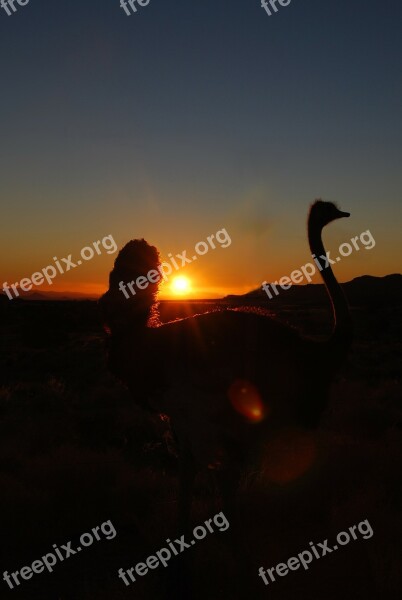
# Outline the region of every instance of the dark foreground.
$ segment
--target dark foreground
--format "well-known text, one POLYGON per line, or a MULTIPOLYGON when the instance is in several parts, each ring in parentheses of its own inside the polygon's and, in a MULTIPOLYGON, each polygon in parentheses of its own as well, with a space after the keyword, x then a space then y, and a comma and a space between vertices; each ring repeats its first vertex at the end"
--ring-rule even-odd
MULTIPOLYGON (((1 561, 0 598, 23 598, 35 600, 116 600, 130 598, 153 600, 173 598, 172 579, 179 575, 184 559, 189 570, 189 600, 222 600, 240 598, 291 600, 390 599, 401 597, 400 564, 402 533, 400 511, 402 496, 399 476, 402 472, 401 419, 402 310, 400 306, 353 307, 357 337, 348 363, 334 385, 329 406, 317 435, 318 455, 310 471, 295 482, 281 485, 269 484, 258 469, 244 474, 238 497, 242 541, 235 543, 231 530, 210 534, 165 568, 159 566, 127 588, 117 574, 120 567, 128 569, 166 545, 165 540, 181 537, 175 522, 177 511, 177 460, 167 447, 164 423, 136 408, 125 389, 106 371, 104 336, 98 320, 96 302, 25 302, 4 304, 1 308, 0 387, 0 551, 1 561), (266 587, 258 575, 258 567, 270 568, 309 548, 309 541, 320 542, 328 538, 332 544, 337 534, 368 518, 375 535, 366 541, 362 537, 311 563, 309 569, 293 571, 266 587), (11 590, 3 578, 2 572, 14 573, 71 540, 74 549, 81 534, 110 520, 118 533, 112 540, 102 539, 47 571, 33 576, 11 590)), ((317 338, 330 332, 329 312, 326 303, 307 307, 275 305, 275 315, 317 338)), ((193 527, 203 522, 223 509, 212 471, 198 476, 193 507, 193 527)), ((212 304, 166 303, 162 308, 163 320, 211 309, 212 304)))

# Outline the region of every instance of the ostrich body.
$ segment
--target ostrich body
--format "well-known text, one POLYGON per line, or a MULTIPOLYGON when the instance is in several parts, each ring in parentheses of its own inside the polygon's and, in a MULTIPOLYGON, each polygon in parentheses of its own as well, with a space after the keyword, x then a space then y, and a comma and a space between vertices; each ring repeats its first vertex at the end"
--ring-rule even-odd
MULTIPOLYGON (((334 326, 330 338, 319 342, 303 337, 295 330, 265 315, 232 309, 202 314, 160 325, 152 322, 158 284, 151 284, 141 294, 126 300, 118 288, 119 281, 129 282, 159 265, 158 251, 143 240, 128 243, 119 254, 110 277, 110 289, 100 300, 105 322, 111 332, 109 361, 112 371, 127 384, 135 400, 151 411, 167 414, 178 442, 183 468, 181 510, 187 512, 191 494, 191 481, 196 465, 217 466, 232 479, 246 459, 250 459, 266 440, 283 430, 316 427, 326 405, 330 384, 346 356, 352 337, 352 327, 346 300, 329 264, 321 273, 333 308, 334 326)), ((349 216, 333 204, 319 200, 312 205, 308 219, 308 236, 311 252, 317 257, 326 256, 321 236, 322 228, 335 219, 349 216)))

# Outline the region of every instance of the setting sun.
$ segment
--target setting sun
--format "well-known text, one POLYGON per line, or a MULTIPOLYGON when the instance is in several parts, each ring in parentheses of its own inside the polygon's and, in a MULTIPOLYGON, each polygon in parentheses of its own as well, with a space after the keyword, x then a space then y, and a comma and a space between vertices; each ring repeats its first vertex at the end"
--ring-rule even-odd
POLYGON ((171 284, 171 289, 174 294, 184 294, 188 293, 191 289, 191 285, 190 281, 187 277, 181 276, 179 276, 174 278, 171 284))

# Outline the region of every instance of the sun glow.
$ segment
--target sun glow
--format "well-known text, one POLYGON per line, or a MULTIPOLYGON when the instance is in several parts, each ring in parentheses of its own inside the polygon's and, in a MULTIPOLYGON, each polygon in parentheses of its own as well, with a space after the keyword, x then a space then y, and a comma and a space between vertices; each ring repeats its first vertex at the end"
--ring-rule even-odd
POLYGON ((182 276, 178 276, 173 279, 170 287, 171 287, 172 294, 173 293, 177 295, 183 295, 189 293, 191 290, 191 284, 190 280, 186 277, 182 276))

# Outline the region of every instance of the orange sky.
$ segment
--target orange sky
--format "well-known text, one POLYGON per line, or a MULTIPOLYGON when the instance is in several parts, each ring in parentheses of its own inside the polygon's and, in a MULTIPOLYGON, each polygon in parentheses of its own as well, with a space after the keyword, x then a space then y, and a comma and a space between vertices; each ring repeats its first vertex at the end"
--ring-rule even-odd
MULTIPOLYGON (((230 293, 240 294, 259 287, 264 280, 273 281, 280 279, 311 260, 305 233, 306 207, 300 207, 298 216, 302 223, 302 227, 297 226, 295 220, 289 223, 285 214, 274 213, 263 221, 238 208, 224 220, 209 218, 206 224, 201 217, 198 223, 181 221, 167 228, 159 226, 152 233, 150 223, 144 222, 144 236, 149 242, 159 246, 163 260, 170 261, 169 254, 175 256, 186 250, 187 257, 193 257, 196 244, 215 232, 224 229, 227 235, 220 234, 227 247, 223 247, 215 241, 215 249, 210 248, 205 254, 178 270, 174 269, 169 281, 162 286, 160 298, 208 298, 221 297, 230 293), (191 291, 187 294, 175 295, 171 290, 170 285, 174 276, 186 276, 191 283, 191 291)), ((101 234, 91 236, 66 228, 59 240, 54 232, 45 240, 31 231, 26 232, 24 246, 14 238, 9 239, 8 253, 2 252, 2 283, 6 281, 9 285, 40 270, 47 265, 54 265, 54 255, 63 264, 61 258, 72 254, 72 260, 77 261, 82 247, 91 245, 92 241, 110 235, 120 249, 128 239, 124 222, 119 228, 112 222, 106 233, 103 225, 101 234)), ((356 251, 336 264, 334 269, 340 281, 346 281, 363 274, 368 274, 380 276, 399 271, 399 254, 389 241, 393 233, 392 226, 386 227, 373 218, 363 218, 356 210, 356 216, 347 220, 337 221, 324 230, 324 241, 327 249, 335 256, 339 245, 366 230, 370 230, 376 242, 375 247, 367 251, 361 243, 361 250, 356 251)), ((100 254, 63 274, 57 273, 52 285, 44 283, 31 289, 38 291, 77 292, 97 296, 101 295, 107 288, 108 276, 117 254, 110 254, 100 245, 100 254)), ((317 274, 313 279, 314 284, 321 281, 317 274)), ((180 265, 180 257, 175 260, 180 265)))

